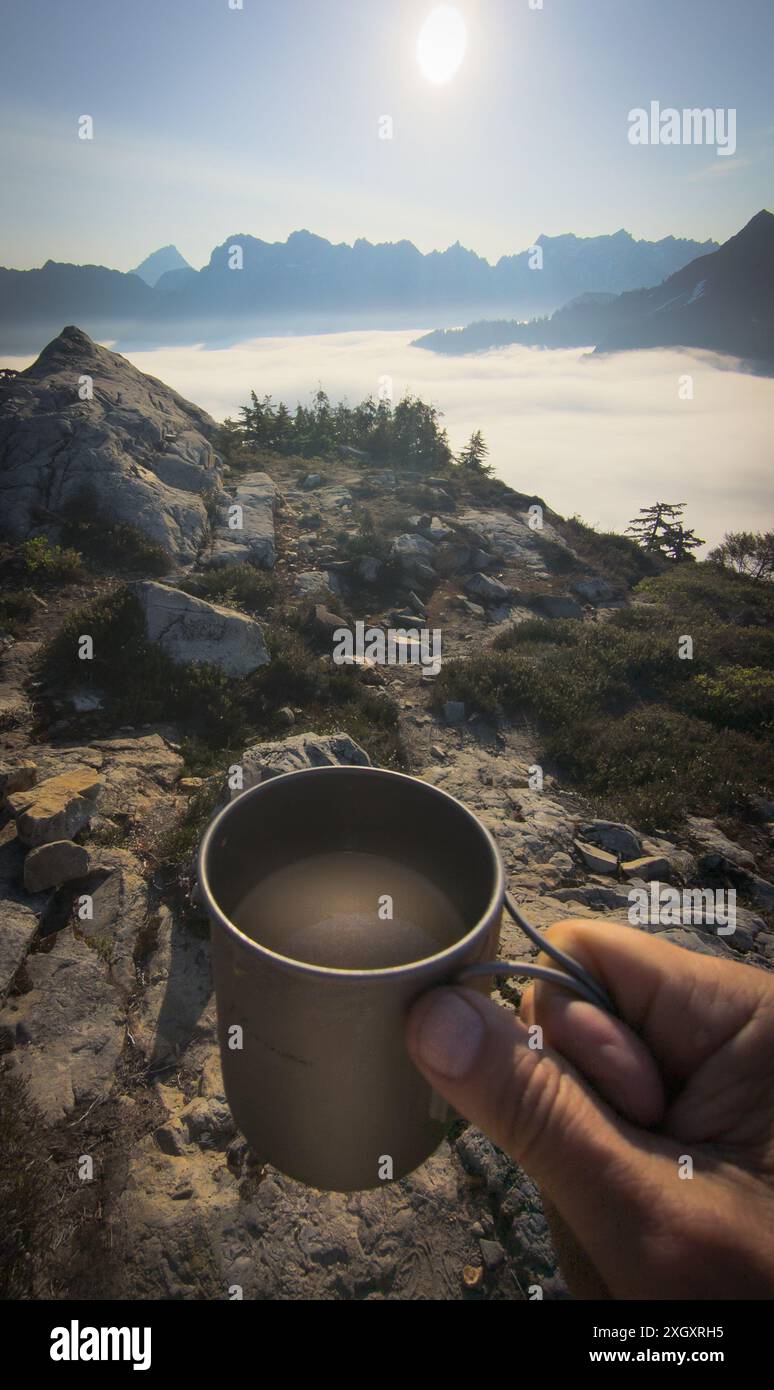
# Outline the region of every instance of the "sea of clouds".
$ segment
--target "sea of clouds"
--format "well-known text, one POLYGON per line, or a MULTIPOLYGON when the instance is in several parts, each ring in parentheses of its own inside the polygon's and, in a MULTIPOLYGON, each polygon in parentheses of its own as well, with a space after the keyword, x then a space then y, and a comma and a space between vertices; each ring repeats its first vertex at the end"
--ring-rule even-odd
POLYGON ((370 394, 377 396, 381 379, 391 377, 394 399, 409 390, 441 409, 453 449, 460 449, 475 429, 483 431, 497 475, 519 490, 537 494, 564 516, 577 514, 598 527, 622 530, 641 507, 658 500, 687 503, 687 522, 712 545, 729 529, 774 529, 774 490, 772 483, 774 380, 743 374, 732 360, 701 352, 655 350, 598 357, 584 350, 541 351, 516 346, 482 355, 449 358, 409 346, 414 332, 376 331, 255 339, 230 348, 176 347, 126 353, 137 368, 154 375, 222 420, 248 401, 251 389, 289 404, 308 403, 320 384, 334 401, 345 397, 351 404, 370 394), (680 384, 687 375, 693 377, 693 400, 680 399, 680 384))

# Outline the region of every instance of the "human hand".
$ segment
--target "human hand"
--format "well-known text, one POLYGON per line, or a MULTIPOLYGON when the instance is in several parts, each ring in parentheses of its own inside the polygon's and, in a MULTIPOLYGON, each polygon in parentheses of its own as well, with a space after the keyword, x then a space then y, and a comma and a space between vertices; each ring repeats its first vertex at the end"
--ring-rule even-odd
POLYGON ((555 985, 538 981, 523 997, 519 1019, 483 994, 464 988, 433 990, 416 1001, 408 1020, 407 1045, 416 1064, 437 1091, 525 1169, 540 1186, 563 1273, 575 1296, 626 1299, 765 1298, 774 1296, 774 977, 761 970, 689 951, 629 927, 573 919, 552 926, 546 935, 599 979, 617 1005, 618 1020, 555 985), (543 1051, 529 1046, 531 1024, 543 1028, 543 1051))

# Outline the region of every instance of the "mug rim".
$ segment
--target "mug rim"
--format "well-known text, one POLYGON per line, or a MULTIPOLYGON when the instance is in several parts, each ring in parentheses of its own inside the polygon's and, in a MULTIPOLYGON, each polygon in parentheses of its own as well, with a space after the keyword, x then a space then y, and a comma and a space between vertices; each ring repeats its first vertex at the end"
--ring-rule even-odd
POLYGON ((208 913, 241 946, 258 953, 283 971, 331 979, 367 981, 434 973, 440 963, 453 965, 477 937, 485 935, 498 919, 505 895, 505 875, 499 851, 493 836, 476 814, 456 796, 418 777, 389 769, 358 765, 335 765, 293 770, 270 778, 242 791, 222 808, 210 822, 201 840, 197 858, 197 877, 208 913), (210 885, 207 866, 214 839, 233 810, 247 798, 254 798, 274 785, 295 778, 351 775, 383 777, 419 785, 428 795, 451 803, 466 819, 484 843, 491 861, 493 887, 485 908, 474 925, 450 946, 429 956, 399 965, 372 969, 350 969, 312 964, 277 952, 244 933, 221 908, 210 885))

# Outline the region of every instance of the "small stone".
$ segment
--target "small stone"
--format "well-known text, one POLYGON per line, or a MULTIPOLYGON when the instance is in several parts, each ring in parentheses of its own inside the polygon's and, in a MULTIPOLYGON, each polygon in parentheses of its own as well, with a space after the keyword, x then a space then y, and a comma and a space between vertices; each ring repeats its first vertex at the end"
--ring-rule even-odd
POLYGON ((503 1262, 505 1258, 505 1252, 502 1246, 496 1241, 482 1238, 479 1242, 482 1258, 487 1269, 493 1270, 499 1267, 503 1262))
POLYGON ((646 856, 622 863, 621 868, 628 877, 637 877, 647 882, 654 880, 662 880, 669 877, 670 863, 668 859, 662 856, 646 856))
POLYGON ((583 601, 595 605, 613 602, 619 597, 619 591, 605 579, 593 576, 574 581, 571 585, 573 592, 583 601))
POLYGON ((473 601, 461 596, 459 600, 459 607, 471 617, 480 620, 486 618, 486 610, 482 605, 474 603, 473 601))
POLYGON ((616 874, 618 869, 618 860, 616 856, 575 838, 574 843, 584 860, 586 866, 594 872, 605 874, 616 874))
POLYGON ((576 600, 567 595, 546 594, 537 596, 532 600, 533 606, 547 617, 553 619, 581 619, 583 615, 583 610, 576 600))
POLYGON ((204 779, 200 777, 188 777, 181 778, 177 784, 180 790, 189 794, 198 791, 204 784, 204 779))
POLYGON ((468 1288, 474 1288, 478 1287, 483 1283, 484 1277, 484 1266, 478 1266, 466 1265, 462 1271, 462 1277, 464 1285, 468 1288))
POLYGON ((349 627, 344 618, 332 612, 322 604, 317 603, 314 607, 311 623, 312 628, 316 636, 322 640, 333 639, 335 633, 340 630, 349 627))
POLYGON ((296 597, 309 600, 313 602, 318 602, 325 598, 331 591, 331 576, 325 571, 317 569, 299 572, 296 576, 294 582, 294 593, 296 597))
POLYGON ((155 1131, 154 1137, 158 1146, 163 1153, 173 1157, 183 1157, 186 1146, 186 1138, 179 1119, 175 1118, 167 1121, 155 1131))
POLYGON ((597 819, 590 822, 579 825, 578 830, 579 835, 584 841, 589 842, 613 854, 619 854, 627 861, 636 859, 642 855, 641 840, 635 831, 628 825, 601 819, 597 819))
POLYGON ((71 838, 87 825, 95 813, 97 796, 102 784, 92 769, 78 769, 47 779, 27 790, 12 793, 6 800, 16 820, 17 832, 23 843, 32 848, 55 841, 71 838))
POLYGON ((47 843, 31 850, 26 857, 24 865, 24 885, 27 892, 33 894, 82 877, 88 872, 90 859, 89 853, 84 847, 69 840, 60 840, 47 843))
POLYGON ((466 593, 482 600, 490 605, 507 603, 510 596, 509 591, 503 583, 480 572, 473 575, 465 585, 466 593))
POLYGON ((295 725, 295 715, 292 709, 288 706, 284 706, 279 709, 276 716, 278 723, 285 727, 291 727, 295 725))
POLYGON ((360 556, 356 563, 355 570, 357 575, 361 581, 367 584, 373 584, 377 581, 381 568, 381 563, 376 557, 370 556, 360 556))

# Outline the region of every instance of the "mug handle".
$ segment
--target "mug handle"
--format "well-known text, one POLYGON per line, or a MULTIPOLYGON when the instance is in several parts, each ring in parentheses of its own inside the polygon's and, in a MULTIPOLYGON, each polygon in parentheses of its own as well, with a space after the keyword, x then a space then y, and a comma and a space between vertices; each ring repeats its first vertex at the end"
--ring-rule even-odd
POLYGON ((594 976, 573 958, 546 939, 532 926, 520 911, 510 894, 506 892, 504 899, 505 907, 516 924, 540 949, 565 968, 561 971, 531 962, 483 962, 464 967, 458 974, 456 983, 464 983, 468 979, 486 976, 527 976, 551 982, 575 993, 614 1017, 618 1017, 617 1009, 607 993, 594 976))

